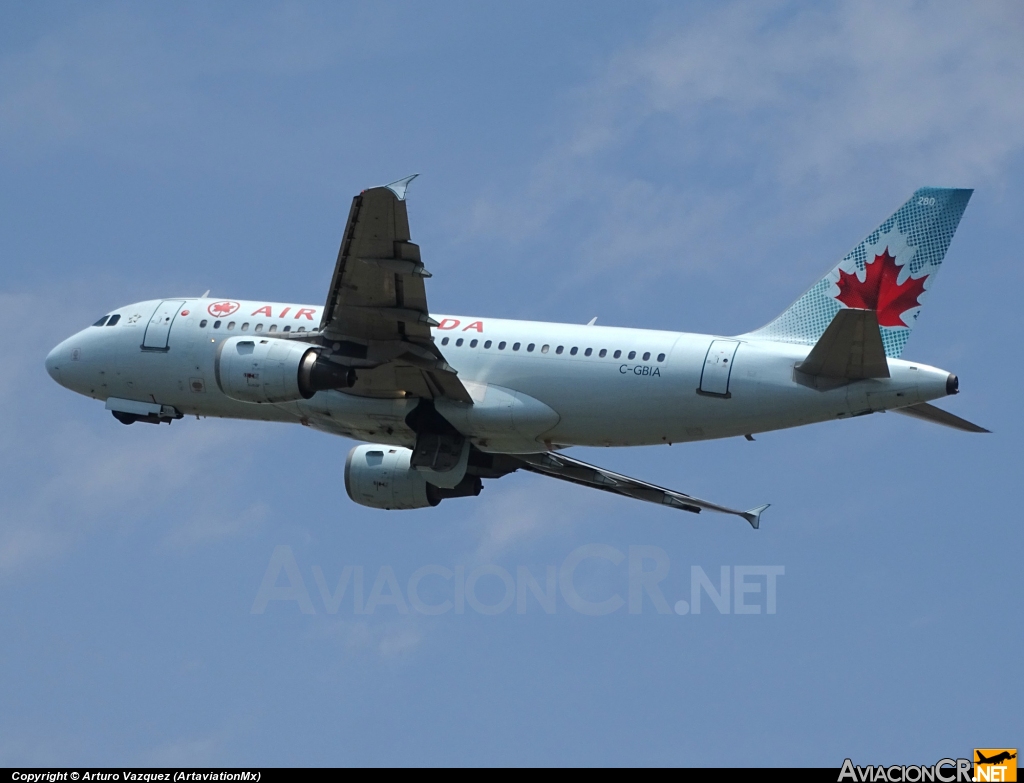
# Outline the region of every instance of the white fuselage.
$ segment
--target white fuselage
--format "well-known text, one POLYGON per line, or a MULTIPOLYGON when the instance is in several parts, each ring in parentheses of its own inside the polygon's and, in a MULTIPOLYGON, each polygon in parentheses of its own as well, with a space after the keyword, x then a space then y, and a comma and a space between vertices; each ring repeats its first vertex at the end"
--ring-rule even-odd
MULTIPOLYGON (((435 315, 434 340, 475 401, 474 407, 445 400, 436 401, 438 411, 483 450, 525 453, 564 446, 629 446, 684 442, 744 435, 911 405, 946 396, 948 372, 920 364, 891 358, 889 379, 861 380, 823 391, 798 382, 795 367, 811 351, 809 346, 765 341, 747 336, 735 338, 651 330, 435 315)), ((312 330, 320 325, 321 306, 239 301, 230 314, 211 300, 182 297, 175 300, 154 300, 119 308, 117 325, 88 327, 57 346, 47 358, 47 369, 57 382, 79 393, 101 400, 112 398, 172 406, 182 414, 299 423, 360 440, 411 446, 416 437, 404 420, 419 400, 405 396, 371 397, 325 390, 304 401, 269 404, 236 401, 223 394, 214 375, 219 344, 231 337, 312 330), (145 347, 146 333, 164 302, 185 303, 168 317, 165 342, 145 347)))

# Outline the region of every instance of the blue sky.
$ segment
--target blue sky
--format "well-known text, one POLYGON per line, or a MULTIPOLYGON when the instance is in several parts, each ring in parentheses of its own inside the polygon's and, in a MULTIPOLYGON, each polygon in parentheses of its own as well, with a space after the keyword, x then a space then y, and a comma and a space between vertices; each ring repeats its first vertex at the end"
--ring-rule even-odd
MULTIPOLYGON (((928 763, 983 747, 1020 745, 1021 545, 1020 505, 1021 263, 1024 156, 1024 13, 1018 4, 518 3, 500 9, 480 4, 6 4, 0 11, 0 320, 3 326, 0 429, 0 764, 753 764, 928 763), (580 458, 735 506, 773 502, 756 533, 732 518, 686 515, 520 474, 487 484, 482 495, 414 513, 378 512, 349 502, 341 478, 350 443, 302 428, 209 420, 124 428, 94 402, 55 386, 41 364, 50 347, 116 305, 160 296, 199 295, 322 303, 352 194, 417 171, 408 211, 427 266, 434 311, 736 334, 766 323, 922 185, 973 187, 976 191, 904 355, 958 373, 963 393, 941 405, 995 431, 975 437, 890 414, 743 439, 637 450, 577 450, 580 458), (365 593, 392 568, 401 590, 423 565, 479 573, 477 598, 494 605, 505 589, 491 566, 543 580, 581 546, 623 553, 621 564, 591 558, 576 571, 576 587, 589 601, 627 594, 629 547, 656 547, 671 565, 662 587, 669 603, 688 597, 693 565, 717 580, 722 566, 781 565, 776 614, 668 613, 645 597, 641 612, 584 616, 559 597, 552 615, 530 596, 525 612, 403 613, 390 604, 357 615, 348 596, 328 613, 314 570, 332 587, 347 565, 364 569, 365 593), (280 599, 254 615, 254 602, 277 547, 288 547, 314 612, 280 599)), ((435 575, 422 580, 424 601, 453 599, 452 584, 435 575)))

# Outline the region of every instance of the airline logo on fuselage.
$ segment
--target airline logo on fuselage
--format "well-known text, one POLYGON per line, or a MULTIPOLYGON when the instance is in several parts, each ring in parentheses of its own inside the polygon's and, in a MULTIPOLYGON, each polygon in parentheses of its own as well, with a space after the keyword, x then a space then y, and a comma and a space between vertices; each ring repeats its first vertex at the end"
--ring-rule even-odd
POLYGON ((207 309, 210 315, 216 317, 226 317, 236 312, 240 306, 239 302, 232 301, 219 301, 210 304, 207 309))
MULTIPOLYGON (((283 306, 275 316, 274 305, 266 304, 256 308, 249 317, 285 318, 290 315, 293 319, 314 321, 317 316, 317 308, 283 306)), ((210 304, 207 309, 210 315, 217 318, 224 318, 237 312, 242 305, 235 301, 226 300, 210 304)))
MULTIPOLYGON (((318 308, 306 307, 280 306, 269 304, 263 304, 253 310, 249 317, 260 317, 285 319, 289 317, 295 320, 304 320, 313 321, 319 318, 318 308), (275 313, 276 308, 280 311, 275 313)), ((467 321, 463 323, 462 319, 444 317, 435 329, 442 331, 458 330, 463 332, 472 331, 483 334, 484 330, 484 324, 482 320, 467 321)), ((209 304, 207 309, 208 313, 215 318, 223 318, 234 314, 242 307, 240 302, 229 300, 224 300, 209 304)))

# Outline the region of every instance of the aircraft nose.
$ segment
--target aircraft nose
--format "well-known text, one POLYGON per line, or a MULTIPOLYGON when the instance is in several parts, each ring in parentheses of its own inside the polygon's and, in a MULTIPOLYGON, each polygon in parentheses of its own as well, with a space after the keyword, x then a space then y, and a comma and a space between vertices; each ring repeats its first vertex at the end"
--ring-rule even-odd
POLYGON ((60 360, 59 358, 63 342, 50 351, 45 360, 45 365, 47 372, 53 380, 59 384, 63 385, 61 380, 60 371, 60 360))

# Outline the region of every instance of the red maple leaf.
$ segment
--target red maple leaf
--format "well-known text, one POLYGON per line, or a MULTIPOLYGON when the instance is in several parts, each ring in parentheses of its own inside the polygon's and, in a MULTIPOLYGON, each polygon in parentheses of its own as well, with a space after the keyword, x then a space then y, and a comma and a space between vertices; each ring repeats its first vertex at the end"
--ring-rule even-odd
POLYGON ((917 279, 909 278, 901 285, 896 282, 901 268, 895 264, 895 259, 886 248, 882 255, 876 255, 874 261, 865 265, 866 276, 863 283, 855 275, 839 270, 840 278, 838 282, 839 292, 836 299, 850 308, 875 310, 880 326, 906 327, 901 317, 903 313, 920 305, 918 298, 924 291, 924 282, 927 276, 917 279))
POLYGON ((237 303, 229 301, 222 301, 211 304, 208 309, 211 315, 215 316, 226 316, 235 312, 239 306, 237 303))

